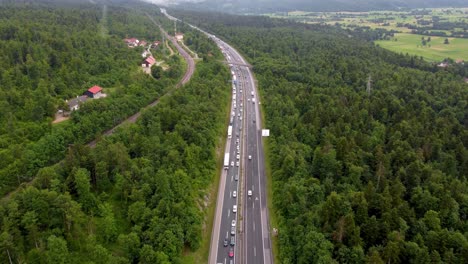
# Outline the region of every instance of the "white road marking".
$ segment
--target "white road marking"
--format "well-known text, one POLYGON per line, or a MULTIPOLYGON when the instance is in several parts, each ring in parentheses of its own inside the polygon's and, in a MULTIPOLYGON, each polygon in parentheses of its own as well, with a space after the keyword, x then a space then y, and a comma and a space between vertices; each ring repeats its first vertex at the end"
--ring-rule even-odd
POLYGON ((255 231, 255 222, 253 222, 253 231, 255 231))
POLYGON ((254 247, 254 255, 256 258, 256 247, 254 247))
POLYGON ((230 209, 228 209, 228 219, 230 215, 230 209))

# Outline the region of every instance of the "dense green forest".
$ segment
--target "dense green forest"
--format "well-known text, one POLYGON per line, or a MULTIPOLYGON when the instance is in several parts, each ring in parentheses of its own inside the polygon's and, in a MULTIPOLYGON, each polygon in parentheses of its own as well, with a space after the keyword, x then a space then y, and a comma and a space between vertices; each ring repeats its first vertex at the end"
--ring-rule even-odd
MULTIPOLYGON (((108 6, 87 4, 53 7, 38 3, 26 5, 0 5, 0 90, 0 195, 7 193, 23 182, 28 181, 33 177, 39 168, 52 164, 62 159, 69 144, 88 142, 105 130, 113 126, 157 98, 173 85, 181 75, 181 70, 175 72, 158 81, 143 73, 139 68, 143 47, 129 49, 121 39, 128 37, 134 37, 148 41, 161 40, 160 31, 148 18, 136 9, 130 9, 112 5, 108 6), (83 105, 79 111, 72 113, 71 120, 55 125, 51 124, 56 111, 66 105, 65 100, 81 95, 93 85, 100 85, 109 96, 104 99, 90 101, 83 105)), ((166 61, 172 69, 180 69, 183 61, 174 56, 166 61)), ((152 50, 157 60, 166 58, 161 50, 152 50)), ((153 11, 152 16, 159 16, 158 12, 153 11)))
MULTIPOLYGON (((222 55, 214 44, 199 33, 187 31, 193 49, 204 59, 197 63, 197 69, 189 84, 173 91, 170 96, 163 97, 158 105, 145 111, 137 123, 122 127, 111 136, 104 138, 92 149, 85 145, 76 143, 68 147, 63 161, 52 166, 41 166, 31 186, 22 188, 8 199, 4 199, 0 207, 0 263, 53 263, 180 263, 183 250, 195 250, 200 246, 205 212, 206 192, 216 174, 216 150, 219 139, 224 133, 230 93, 228 68, 220 62, 222 55), (197 50, 197 45, 205 48, 197 50)), ((137 83, 140 93, 148 93, 147 89, 161 88, 159 83, 141 74, 145 82, 137 83)), ((85 111, 76 113, 75 119, 81 118, 80 123, 90 115, 103 112, 101 105, 92 105, 85 111)), ((65 15, 73 17, 80 9, 65 15)), ((125 17, 129 11, 121 10, 120 14, 125 17)), ((118 37, 113 48, 120 47, 118 37)), ((133 68, 130 56, 128 68, 133 68)), ((150 95, 140 95, 141 101, 150 95)))
POLYGON ((394 54, 375 46, 361 36, 333 27, 297 24, 261 17, 242 17, 171 10, 171 13, 213 33, 232 44, 250 59, 257 77, 266 119, 265 126, 271 130, 268 141, 273 187, 273 212, 278 220, 279 260, 284 263, 468 263, 468 150, 468 88, 459 73, 437 69, 418 58, 394 54))

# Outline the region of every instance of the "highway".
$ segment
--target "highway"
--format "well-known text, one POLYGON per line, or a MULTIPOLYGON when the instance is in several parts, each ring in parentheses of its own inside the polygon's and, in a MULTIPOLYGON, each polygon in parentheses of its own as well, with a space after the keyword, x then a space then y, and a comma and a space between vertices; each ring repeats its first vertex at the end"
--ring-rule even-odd
MULTIPOLYGON (((227 263, 257 264, 264 263, 268 264, 273 263, 266 197, 266 185, 260 109, 260 103, 257 88, 249 65, 237 51, 221 39, 190 24, 191 27, 204 33, 218 45, 230 67, 232 78, 232 95, 230 119, 229 126, 232 126, 232 134, 229 135, 230 128, 227 129, 228 136, 225 149, 224 162, 225 166, 221 172, 221 177, 219 187, 208 262, 212 264, 227 263), (238 212, 234 213, 233 208, 236 204, 238 212), (235 239, 235 245, 231 244, 231 238, 235 239)), ((180 20, 168 14, 164 8, 160 11, 172 20, 180 20)))
MULTIPOLYGON (((238 52, 226 43, 212 35, 208 35, 218 44, 231 68, 237 91, 241 91, 239 99, 233 91, 233 95, 240 103, 240 109, 234 109, 236 114, 242 116, 240 140, 241 148, 241 177, 242 187, 240 192, 241 202, 238 223, 237 245, 235 252, 239 253, 240 261, 233 263, 272 263, 271 240, 270 241, 266 198, 264 158, 261 129, 261 119, 258 93, 252 73, 246 62, 238 52)), ((224 201, 220 227, 214 225, 214 229, 219 228, 220 235, 228 228, 229 220, 226 219, 226 209, 231 206, 231 201, 224 201)), ((223 259, 225 255, 220 243, 223 239, 221 235, 218 239, 218 249, 215 260, 210 259, 209 263, 225 263, 223 259)), ((233 190, 229 184, 229 173, 224 190, 225 195, 233 190)), ((212 247, 216 247, 216 236, 212 240, 212 247)), ((233 145, 232 139, 228 144, 233 145)))

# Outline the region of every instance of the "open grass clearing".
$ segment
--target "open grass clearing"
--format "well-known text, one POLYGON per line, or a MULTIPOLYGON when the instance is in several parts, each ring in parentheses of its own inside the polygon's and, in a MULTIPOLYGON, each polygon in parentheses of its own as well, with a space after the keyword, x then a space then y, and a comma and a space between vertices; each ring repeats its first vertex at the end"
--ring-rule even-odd
MULTIPOLYGON (((444 44, 445 37, 431 36, 431 41, 425 46, 421 46, 421 39, 423 35, 410 34, 404 33, 399 33, 391 40, 385 40, 375 41, 375 44, 392 51, 400 53, 408 53, 408 54, 420 56, 430 61, 443 61, 445 58, 460 59, 468 61, 468 39, 454 38, 448 38, 450 44, 444 44)), ((427 39, 428 36, 423 36, 427 39)))

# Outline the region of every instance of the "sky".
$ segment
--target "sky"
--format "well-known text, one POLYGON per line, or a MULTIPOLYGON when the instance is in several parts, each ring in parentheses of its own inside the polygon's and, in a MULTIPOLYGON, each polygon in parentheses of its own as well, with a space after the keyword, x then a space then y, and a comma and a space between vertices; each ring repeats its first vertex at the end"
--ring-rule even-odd
POLYGON ((170 3, 171 4, 177 3, 190 2, 201 2, 204 0, 144 0, 144 1, 160 5, 166 5, 170 3))

